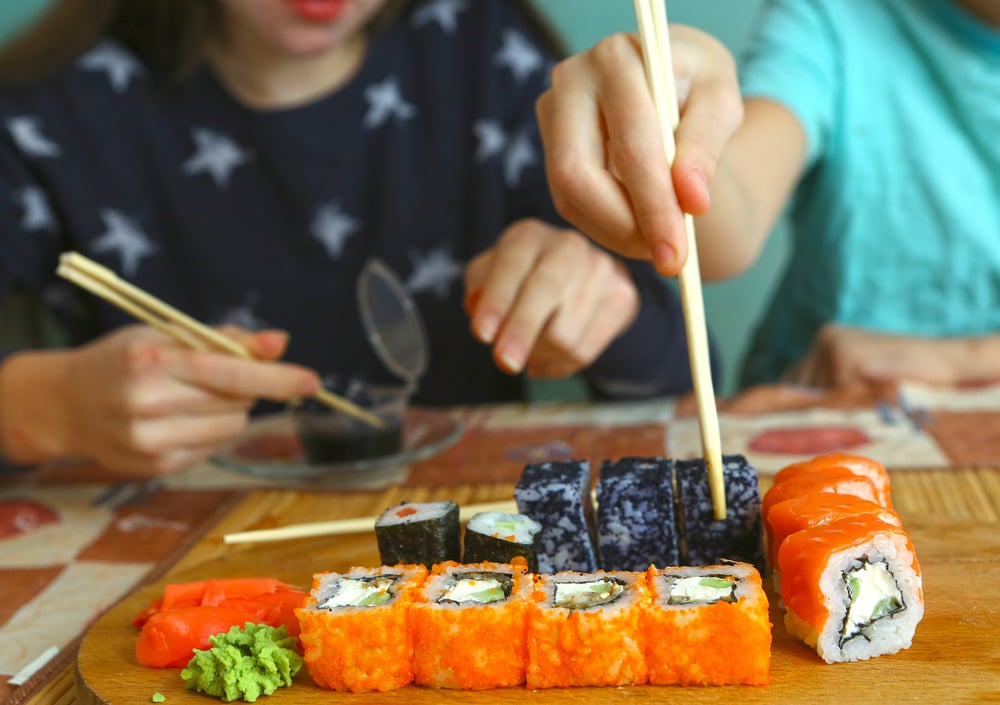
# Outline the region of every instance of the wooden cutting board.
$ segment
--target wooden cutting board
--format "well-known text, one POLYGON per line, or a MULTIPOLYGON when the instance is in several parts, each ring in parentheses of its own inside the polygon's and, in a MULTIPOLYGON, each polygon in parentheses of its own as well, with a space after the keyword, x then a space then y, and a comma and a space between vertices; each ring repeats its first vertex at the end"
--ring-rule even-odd
MULTIPOLYGON (((544 704, 598 702, 769 703, 797 703, 842 705, 846 702, 893 703, 1000 703, 1000 526, 943 518, 919 520, 904 517, 923 569, 926 611, 910 650, 865 662, 827 665, 811 650, 785 632, 780 609, 773 603, 772 685, 761 687, 684 688, 651 686, 528 691, 518 688, 484 691, 442 691, 412 686, 386 693, 342 694, 315 687, 304 668, 292 685, 261 701, 273 705, 326 705, 332 701, 358 704, 391 703, 418 705, 437 703, 523 703, 525 699, 544 704)), ((511 486, 392 490, 381 493, 322 495, 280 491, 253 492, 211 533, 201 540, 162 580, 133 594, 96 620, 82 641, 77 662, 78 700, 86 705, 132 705, 149 701, 155 691, 164 694, 167 705, 210 702, 207 696, 186 691, 177 669, 150 669, 135 661, 133 617, 161 592, 164 583, 210 578, 267 575, 307 588, 315 570, 345 570, 352 565, 375 565, 379 558, 373 532, 349 536, 293 540, 279 543, 225 545, 221 539, 225 533, 301 522, 373 515, 399 500, 430 501, 448 498, 465 504, 511 497, 511 486)))

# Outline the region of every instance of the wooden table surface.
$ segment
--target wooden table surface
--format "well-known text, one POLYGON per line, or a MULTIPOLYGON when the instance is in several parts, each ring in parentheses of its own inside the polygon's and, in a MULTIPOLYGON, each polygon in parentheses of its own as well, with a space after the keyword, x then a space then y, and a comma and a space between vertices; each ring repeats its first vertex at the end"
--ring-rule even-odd
MULTIPOLYGON (((895 655, 852 664, 827 665, 784 630, 779 609, 772 603, 773 636, 772 685, 764 687, 689 688, 663 687, 547 690, 530 693, 532 700, 546 704, 601 700, 607 703, 641 700, 704 703, 800 703, 841 705, 847 700, 883 703, 969 703, 1000 702, 1000 539, 1000 470, 981 469, 965 471, 910 471, 893 476, 893 498, 916 545, 925 580, 926 612, 911 649, 895 655)), ((226 545, 221 538, 226 533, 275 525, 377 514, 380 508, 402 499, 421 501, 449 498, 464 504, 510 498, 512 485, 497 484, 440 488, 394 488, 378 494, 359 493, 331 496, 289 491, 257 491, 250 494, 182 558, 163 580, 127 598, 99 620, 84 639, 80 651, 76 694, 70 670, 32 702, 38 705, 61 705, 70 703, 123 705, 146 701, 157 690, 165 695, 168 703, 203 702, 205 697, 186 692, 175 670, 141 668, 133 659, 135 635, 130 619, 160 590, 164 581, 267 574, 301 585, 308 584, 312 572, 376 564, 378 555, 373 532, 333 538, 312 538, 273 543, 226 545)), ((291 688, 279 690, 268 702, 296 705, 318 705, 332 700, 357 703, 522 702, 528 695, 522 687, 484 693, 437 691, 411 686, 390 693, 339 694, 317 688, 303 671, 291 688)))
MULTIPOLYGON (((0 682, 0 705, 61 705, 148 702, 154 691, 164 692, 168 702, 208 702, 181 689, 172 671, 139 668, 132 656, 134 634, 128 621, 168 581, 265 574, 308 586, 312 572, 376 564, 378 555, 373 533, 252 545, 224 545, 224 533, 310 521, 374 515, 400 500, 452 499, 462 504, 507 499, 523 463, 569 456, 598 461, 627 454, 691 457, 700 446, 692 407, 654 402, 614 406, 507 406, 463 411, 464 435, 456 445, 409 468, 397 486, 350 491, 284 489, 214 468, 199 467, 137 499, 108 507, 106 496, 115 478, 56 465, 23 480, 0 478, 0 526, 27 502, 43 522, 32 532, 0 535, 0 654, 35 653, 51 642, 63 648, 58 657, 21 689, 0 682), (75 635, 90 626, 81 648, 82 688, 77 692, 75 635), (125 598, 90 625, 90 621, 122 594, 125 598), (47 621, 49 628, 41 632, 32 625, 47 621)), ((779 609, 773 608, 773 685, 760 688, 631 688, 526 692, 524 688, 480 693, 442 692, 410 687, 388 694, 342 695, 317 689, 303 672, 294 687, 275 695, 291 705, 333 700, 360 702, 511 702, 528 697, 554 703, 580 699, 700 702, 837 703, 853 700, 873 702, 1000 703, 1000 419, 1000 385, 976 390, 847 390, 825 395, 789 388, 755 389, 719 406, 725 452, 746 454, 761 472, 764 491, 774 470, 832 442, 851 442, 847 450, 882 460, 891 469, 894 501, 915 544, 925 579, 926 613, 910 650, 868 662, 827 666, 814 653, 785 633, 779 609)))

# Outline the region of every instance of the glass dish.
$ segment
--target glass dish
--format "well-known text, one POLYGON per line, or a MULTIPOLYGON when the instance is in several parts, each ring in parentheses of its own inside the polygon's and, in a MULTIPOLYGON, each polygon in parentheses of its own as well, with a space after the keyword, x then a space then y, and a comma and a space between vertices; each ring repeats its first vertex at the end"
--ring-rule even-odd
POLYGON ((449 412, 411 407, 404 411, 402 445, 398 451, 390 454, 339 462, 313 463, 308 461, 299 433, 299 423, 292 413, 283 413, 252 420, 245 434, 226 446, 212 459, 225 469, 251 476, 299 484, 367 487, 390 484, 404 479, 409 464, 428 458, 454 444, 463 435, 462 423, 449 412))

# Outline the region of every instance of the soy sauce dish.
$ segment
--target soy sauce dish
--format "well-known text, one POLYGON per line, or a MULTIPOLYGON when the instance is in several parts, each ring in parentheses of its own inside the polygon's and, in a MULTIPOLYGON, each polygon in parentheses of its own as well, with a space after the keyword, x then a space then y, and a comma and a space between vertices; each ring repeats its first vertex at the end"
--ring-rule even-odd
POLYGON ((399 454, 404 446, 404 418, 410 394, 405 386, 369 386, 355 394, 352 400, 381 419, 385 425, 376 427, 311 399, 303 400, 292 412, 306 459, 311 464, 343 463, 399 454))

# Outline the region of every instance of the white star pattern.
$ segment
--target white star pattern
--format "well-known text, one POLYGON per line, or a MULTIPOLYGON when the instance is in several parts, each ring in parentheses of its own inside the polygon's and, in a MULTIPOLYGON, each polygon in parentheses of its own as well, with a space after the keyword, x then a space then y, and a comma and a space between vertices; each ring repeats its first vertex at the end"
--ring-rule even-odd
POLYGON ((478 142, 475 158, 476 162, 483 162, 503 152, 506 147, 507 141, 506 134, 501 124, 495 120, 481 119, 473 123, 473 130, 478 142))
POLYGON ((42 133, 40 120, 36 117, 30 116, 17 116, 7 120, 6 124, 7 128, 18 147, 28 156, 35 157, 53 158, 61 155, 61 147, 42 133))
POLYGON ((467 0, 437 0, 422 7, 414 12, 411 21, 414 26, 420 27, 435 21, 446 34, 452 34, 456 31, 458 24, 458 14, 464 11, 468 6, 467 0))
POLYGON ((512 188, 518 186, 523 170, 536 163, 538 159, 534 145, 528 135, 522 130, 508 146, 504 153, 504 176, 506 184, 512 188))
POLYGON ((56 230, 56 223, 44 191, 38 187, 28 186, 15 193, 14 197, 20 203, 22 210, 21 227, 27 231, 56 230))
POLYGON ((264 320, 257 316, 254 310, 260 299, 259 292, 251 289, 248 293, 244 302, 238 306, 234 306, 226 310, 216 320, 219 325, 230 325, 253 331, 262 330, 269 326, 264 320))
POLYGON ((105 209, 100 212, 106 228, 105 233, 91 243, 90 249, 96 253, 115 251, 120 255, 122 263, 122 273, 127 277, 132 277, 137 273, 141 259, 155 253, 158 249, 139 227, 135 221, 116 209, 105 209))
POLYGON ((518 82, 522 81, 535 71, 544 66, 544 61, 540 52, 527 40, 523 34, 515 30, 506 30, 502 37, 502 45, 494 57, 494 62, 499 65, 508 67, 518 82))
POLYGON ((185 161, 182 168, 186 174, 193 175, 207 172, 219 188, 225 189, 228 185, 233 171, 238 167, 249 162, 253 156, 250 151, 241 148, 239 144, 227 136, 209 129, 199 127, 192 129, 191 134, 196 147, 195 153, 185 161))
POLYGON ((362 225, 359 220, 350 216, 343 212, 338 203, 332 202, 320 207, 315 214, 310 229, 315 238, 323 245, 330 257, 336 259, 340 257, 347 239, 362 225))
POLYGON ((501 124, 494 120, 480 119, 472 125, 478 141, 478 145, 475 158, 479 164, 497 156, 502 156, 504 179, 507 186, 513 188, 519 185, 523 171, 539 161, 537 151, 528 133, 523 130, 512 139, 506 134, 501 124))
POLYGON ((363 120, 363 125, 368 129, 374 129, 386 122, 390 117, 394 117, 398 120, 403 121, 413 118, 417 112, 416 106, 406 102, 401 95, 397 79, 392 75, 380 83, 372 84, 365 89, 364 96, 369 105, 368 110, 363 120))
POLYGON ((434 248, 423 256, 416 255, 411 257, 414 261, 414 268, 406 283, 408 290, 415 294, 424 291, 433 291, 438 298, 443 299, 447 296, 453 281, 462 274, 462 266, 452 258, 449 252, 443 248, 434 248))
POLYGON ((108 79, 115 93, 122 93, 127 89, 132 78, 145 72, 141 63, 125 50, 111 43, 103 43, 82 56, 77 63, 81 69, 89 71, 102 71, 107 73, 108 79))

